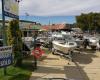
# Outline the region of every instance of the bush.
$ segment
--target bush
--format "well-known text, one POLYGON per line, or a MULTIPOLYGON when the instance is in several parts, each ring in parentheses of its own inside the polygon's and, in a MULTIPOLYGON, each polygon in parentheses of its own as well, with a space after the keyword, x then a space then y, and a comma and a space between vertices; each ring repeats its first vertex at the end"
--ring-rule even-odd
POLYGON ((20 66, 22 62, 22 33, 20 29, 19 28, 19 21, 17 20, 13 20, 9 22, 9 26, 7 28, 7 41, 8 45, 12 46, 13 48, 13 52, 14 54, 13 53, 14 57, 15 65, 18 66, 20 66))

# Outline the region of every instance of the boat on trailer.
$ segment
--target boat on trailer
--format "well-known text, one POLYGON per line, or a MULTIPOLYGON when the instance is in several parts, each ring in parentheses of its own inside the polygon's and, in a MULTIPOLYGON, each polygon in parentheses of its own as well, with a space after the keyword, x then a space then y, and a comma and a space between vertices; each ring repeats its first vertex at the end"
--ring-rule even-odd
POLYGON ((76 49, 77 45, 77 43, 76 42, 72 40, 68 40, 67 38, 67 40, 64 38, 60 38, 59 40, 59 37, 57 41, 57 39, 53 41, 52 42, 52 47, 53 45, 52 52, 54 54, 58 54, 64 57, 70 59, 68 60, 72 61, 72 52, 76 49))

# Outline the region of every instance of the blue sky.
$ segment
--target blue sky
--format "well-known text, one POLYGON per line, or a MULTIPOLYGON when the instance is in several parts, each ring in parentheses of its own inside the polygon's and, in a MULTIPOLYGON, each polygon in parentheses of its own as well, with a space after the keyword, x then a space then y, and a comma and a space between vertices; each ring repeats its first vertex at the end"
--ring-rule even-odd
MULTIPOLYGON (((80 15, 82 13, 98 12, 100 12, 100 0, 22 0, 19 4, 19 11, 20 19, 23 19, 33 21, 39 22, 43 24, 49 24, 49 20, 50 22, 51 23, 74 23, 75 21, 75 16, 80 15), (26 16, 26 12, 28 15, 30 16, 26 16)), ((0 14, 1 12, 1 0, 0 1, 0 14)))
MULTIPOLYGON (((62 23, 67 23, 72 24, 76 22, 75 16, 20 16, 20 20, 24 20, 33 21, 39 23, 41 23, 42 25, 55 24, 53 23, 57 24, 62 23)), ((2 15, 0 15, 0 20, 2 17, 2 15)), ((7 16, 6 19, 8 18, 7 16)))
POLYGON ((68 23, 72 24, 75 23, 75 16, 22 16, 19 18, 25 20, 29 20, 33 21, 38 22, 45 25, 46 24, 52 24, 57 23, 55 24, 60 23, 68 23))

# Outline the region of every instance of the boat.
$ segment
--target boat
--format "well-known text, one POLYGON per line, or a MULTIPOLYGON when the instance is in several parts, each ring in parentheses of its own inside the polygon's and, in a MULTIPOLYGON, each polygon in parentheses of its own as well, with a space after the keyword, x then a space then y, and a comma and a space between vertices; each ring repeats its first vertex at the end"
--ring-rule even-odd
POLYGON ((30 49, 32 44, 32 42, 34 42, 33 38, 31 37, 22 37, 22 40, 25 45, 30 49))
POLYGON ((53 43, 53 48, 62 52, 66 54, 70 51, 73 51, 77 46, 76 42, 70 42, 72 41, 64 42, 55 41, 51 42, 53 43))
POLYGON ((57 39, 56 37, 56 40, 52 41, 53 48, 52 49, 52 53, 55 54, 55 53, 60 52, 59 54, 70 59, 71 62, 72 60, 72 53, 74 50, 75 48, 76 50, 77 44, 76 42, 72 40, 68 40, 67 38, 67 40, 64 38, 59 38, 57 39))
POLYGON ((92 36, 88 36, 86 37, 85 35, 84 39, 87 39, 89 43, 89 47, 92 49, 96 49, 97 47, 97 43, 99 42, 99 38, 92 36))
POLYGON ((97 44, 99 41, 99 39, 95 37, 91 37, 90 39, 89 37, 89 45, 92 49, 96 49, 97 45, 97 44))
POLYGON ((75 42, 77 43, 77 48, 81 48, 81 47, 83 44, 84 40, 79 38, 75 38, 75 42))

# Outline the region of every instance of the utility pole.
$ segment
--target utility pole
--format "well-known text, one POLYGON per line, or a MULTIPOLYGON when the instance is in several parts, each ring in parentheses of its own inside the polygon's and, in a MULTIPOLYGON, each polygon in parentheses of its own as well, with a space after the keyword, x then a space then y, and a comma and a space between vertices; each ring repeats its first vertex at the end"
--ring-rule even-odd
MULTIPOLYGON (((5 35, 6 32, 5 21, 4 8, 4 0, 2 0, 2 28, 3 30, 2 31, 3 35, 2 33, 3 39, 3 46, 6 46, 7 45, 6 40, 6 33, 5 35)), ((8 67, 4 67, 4 75, 6 75, 7 74, 6 69, 8 67)))

